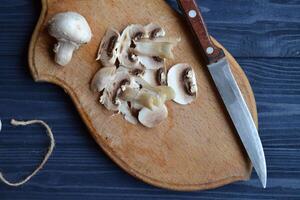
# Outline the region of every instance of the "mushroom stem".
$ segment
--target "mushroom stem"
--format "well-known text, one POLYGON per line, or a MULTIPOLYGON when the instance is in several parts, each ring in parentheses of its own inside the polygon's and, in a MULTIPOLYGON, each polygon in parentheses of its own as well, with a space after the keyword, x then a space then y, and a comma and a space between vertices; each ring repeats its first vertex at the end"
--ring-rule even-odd
POLYGON ((78 48, 77 45, 73 44, 68 41, 59 41, 56 45, 54 49, 55 54, 56 52, 55 58, 55 62, 62 66, 64 66, 68 64, 71 60, 74 50, 76 50, 78 48))
POLYGON ((136 47, 134 49, 134 53, 138 54, 136 55, 141 55, 148 56, 164 58, 173 59, 174 56, 173 55, 172 51, 173 49, 177 44, 180 40, 181 39, 177 39, 171 38, 170 39, 164 38, 158 38, 160 39, 153 40, 145 39, 138 41, 135 42, 136 47))

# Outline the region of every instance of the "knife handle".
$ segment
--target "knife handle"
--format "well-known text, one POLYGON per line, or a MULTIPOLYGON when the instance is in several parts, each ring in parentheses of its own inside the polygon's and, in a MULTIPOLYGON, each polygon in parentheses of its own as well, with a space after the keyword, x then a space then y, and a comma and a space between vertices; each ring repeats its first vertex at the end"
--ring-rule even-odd
POLYGON ((225 57, 224 51, 213 44, 208 33, 207 28, 204 22, 203 18, 197 5, 195 1, 196 0, 177 0, 179 6, 183 12, 185 17, 189 24, 189 25, 197 39, 200 45, 202 55, 205 60, 206 64, 211 64, 216 62, 222 58, 225 57))

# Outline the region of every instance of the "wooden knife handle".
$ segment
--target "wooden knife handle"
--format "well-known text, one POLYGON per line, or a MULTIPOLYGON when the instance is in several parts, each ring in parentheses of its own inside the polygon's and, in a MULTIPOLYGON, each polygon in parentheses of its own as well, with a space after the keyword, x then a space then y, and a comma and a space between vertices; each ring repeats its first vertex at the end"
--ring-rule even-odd
POLYGON ((224 57, 225 57, 223 50, 214 45, 209 36, 206 25, 205 24, 203 18, 197 5, 195 1, 196 0, 177 0, 179 6, 183 12, 183 13, 198 41, 200 45, 203 58, 205 59, 206 64, 211 64, 218 61, 219 60, 224 57))

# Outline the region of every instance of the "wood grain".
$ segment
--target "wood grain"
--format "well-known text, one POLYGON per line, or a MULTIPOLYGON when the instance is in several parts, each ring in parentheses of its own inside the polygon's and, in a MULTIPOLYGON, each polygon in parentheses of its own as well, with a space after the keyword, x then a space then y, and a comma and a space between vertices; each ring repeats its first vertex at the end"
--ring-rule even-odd
MULTIPOLYGON (((300 19, 299 11, 300 5, 300 1, 272 0, 246 0, 242 1, 230 0, 223 1, 215 0, 198 0, 199 5, 202 10, 202 13, 209 30, 210 34, 217 38, 220 43, 231 53, 236 57, 300 57, 300 39, 299 35, 300 19)), ((34 15, 38 16, 40 12, 40 1, 35 1, 34 5, 29 0, 4 0, 3 6, 0 6, 1 30, 6 30, 0 32, 0 43, 4 48, 0 48, 0 54, 8 56, 17 55, 21 56, 27 54, 28 46, 27 42, 31 36, 27 33, 31 33, 36 23, 36 19, 30 16, 34 15)), ((176 0, 168 0, 171 5, 175 6, 176 0)))
MULTIPOLYGON (((29 52, 29 62, 32 75, 36 81, 45 81, 59 85, 70 95, 83 119, 95 140, 113 160, 130 174, 156 186, 178 190, 192 190, 213 188, 233 181, 248 179, 251 170, 251 166, 237 135, 207 71, 206 66, 202 66, 190 33, 179 16, 163 1, 144 2, 143 12, 138 11, 141 7, 136 1, 130 5, 123 1, 77 1, 71 4, 69 0, 59 1, 51 0, 43 2, 43 10, 36 29, 33 35, 29 52), (130 23, 138 23, 145 24, 150 22, 155 22, 162 25, 168 33, 173 33, 177 37, 181 37, 181 42, 175 52, 175 61, 168 62, 168 66, 181 62, 188 62, 193 66, 197 75, 199 89, 202 93, 193 104, 184 107, 173 103, 168 103, 169 117, 160 126, 150 129, 137 125, 128 124, 120 115, 114 115, 99 105, 98 100, 99 96, 92 93, 89 89, 89 83, 94 74, 99 68, 99 64, 94 60, 101 38, 110 25, 120 30, 130 23), (66 10, 77 11, 87 18, 93 31, 94 37, 90 44, 82 47, 75 54, 70 64, 62 69, 53 62, 53 54, 49 52, 55 42, 47 32, 47 21, 55 14, 66 10)), ((243 72, 233 58, 227 52, 227 56, 232 65, 232 69, 253 115, 255 120, 257 119, 255 103, 251 89, 243 72)))
POLYGON ((0 116, 4 124, 3 130, 0 134, 0 168, 12 180, 16 180, 32 171, 43 156, 47 146, 47 142, 39 127, 25 128, 14 128, 9 125, 9 121, 13 116, 22 119, 41 118, 47 121, 53 127, 58 144, 53 155, 41 173, 25 186, 20 188, 10 188, 0 183, 0 200, 22 199, 39 200, 70 199, 74 200, 89 199, 119 200, 130 199, 184 200, 201 199, 300 199, 300 193, 300 145, 300 113, 299 109, 300 95, 300 86, 299 82, 300 70, 300 61, 296 53, 299 48, 299 5, 299 1, 264 1, 246 0, 242 1, 230 0, 226 1, 204 0, 198 1, 211 33, 234 55, 247 74, 254 92, 258 108, 259 126, 260 134, 265 148, 268 167, 268 189, 262 190, 254 171, 252 178, 245 182, 238 182, 213 190, 197 192, 175 192, 155 188, 134 179, 114 164, 98 147, 88 134, 86 129, 68 96, 58 87, 48 84, 37 84, 33 82, 27 66, 27 46, 40 12, 39 1, 25 0, 2 0, 0 6, 0 116), (259 50, 251 48, 250 41, 261 45, 259 50), (243 43, 239 43, 236 39, 242 39, 243 43), (220 10, 224 10, 220 16, 220 10))

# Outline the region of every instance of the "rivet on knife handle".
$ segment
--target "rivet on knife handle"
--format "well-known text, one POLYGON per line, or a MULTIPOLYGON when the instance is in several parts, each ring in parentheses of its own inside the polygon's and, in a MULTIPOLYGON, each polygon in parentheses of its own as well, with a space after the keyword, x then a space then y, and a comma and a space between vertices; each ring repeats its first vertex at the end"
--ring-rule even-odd
POLYGON ((211 64, 219 60, 224 57, 225 57, 223 50, 214 45, 209 36, 205 23, 195 1, 193 0, 177 0, 179 5, 184 13, 185 17, 192 29, 200 44, 203 58, 205 59, 206 64, 211 64))

